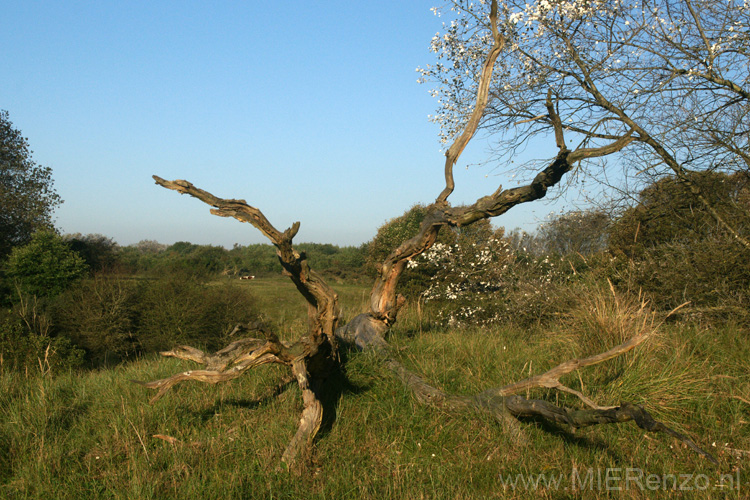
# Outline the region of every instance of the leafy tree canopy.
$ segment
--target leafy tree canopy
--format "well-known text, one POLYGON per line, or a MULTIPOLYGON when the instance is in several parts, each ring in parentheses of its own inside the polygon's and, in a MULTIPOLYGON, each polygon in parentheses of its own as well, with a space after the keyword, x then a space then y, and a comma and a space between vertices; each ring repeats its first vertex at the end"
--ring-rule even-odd
MULTIPOLYGON (((622 214, 610 230, 610 248, 619 250, 632 257, 640 255, 645 249, 666 243, 677 243, 697 245, 708 237, 725 235, 723 229, 717 225, 715 220, 684 184, 671 176, 653 183, 639 193, 639 203, 622 214)), ((692 174, 694 184, 698 185, 715 208, 724 218, 731 221, 741 234, 747 235, 750 230, 750 192, 748 176, 741 172, 730 175, 719 172, 701 172, 692 174)))
POLYGON ((63 201, 53 188, 52 169, 38 165, 32 159, 32 152, 29 147, 28 140, 22 136, 21 132, 12 125, 7 111, 0 111, 0 208, 0 258, 7 256, 12 248, 29 242, 34 232, 41 229, 52 229, 52 211, 63 201))
POLYGON ((72 249, 78 253, 85 261, 93 273, 105 270, 110 270, 118 263, 120 247, 113 239, 101 234, 87 234, 75 233, 77 234, 65 235, 64 237, 72 249))

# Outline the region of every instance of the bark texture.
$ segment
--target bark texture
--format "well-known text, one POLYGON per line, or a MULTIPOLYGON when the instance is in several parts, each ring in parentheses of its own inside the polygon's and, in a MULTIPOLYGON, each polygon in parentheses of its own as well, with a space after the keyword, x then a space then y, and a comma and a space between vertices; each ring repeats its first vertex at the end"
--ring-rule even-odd
POLYGON ((318 394, 328 375, 338 369, 339 358, 336 354, 339 342, 361 350, 373 350, 385 366, 424 404, 457 411, 471 410, 490 414, 519 439, 523 439, 517 418, 534 417, 573 427, 632 421, 645 430, 666 433, 682 441, 694 451, 714 462, 714 458, 685 436, 654 420, 644 408, 626 403, 613 407, 601 407, 584 395, 563 385, 559 378, 580 368, 603 362, 626 353, 648 339, 653 329, 643 329, 626 342, 603 353, 581 359, 568 360, 543 374, 474 395, 451 395, 434 386, 405 367, 391 352, 386 337, 406 299, 395 292, 399 279, 409 261, 431 248, 443 226, 460 227, 503 214, 516 205, 540 199, 581 160, 603 156, 619 151, 632 141, 632 131, 620 137, 611 137, 611 143, 603 147, 570 149, 566 146, 562 122, 557 113, 552 91, 547 93, 547 120, 553 125, 558 153, 527 185, 510 189, 500 188, 466 207, 451 207, 447 200, 454 188, 452 169, 464 148, 476 131, 488 101, 488 90, 495 61, 506 43, 497 27, 497 4, 493 0, 490 17, 491 32, 494 41, 483 66, 475 108, 463 131, 446 153, 445 187, 430 206, 417 234, 394 249, 381 265, 370 295, 369 311, 356 317, 346 325, 338 327, 339 309, 337 295, 318 274, 309 268, 305 255, 293 249, 292 241, 299 228, 298 221, 283 232, 276 229, 259 210, 243 200, 222 199, 183 180, 168 181, 154 175, 157 185, 197 198, 213 207, 212 214, 248 222, 263 233, 276 247, 280 264, 308 303, 308 329, 296 342, 281 342, 277 335, 260 325, 247 328, 261 337, 239 340, 212 355, 188 346, 181 346, 161 354, 202 363, 206 369, 188 371, 160 380, 142 383, 147 387, 158 391, 152 400, 156 400, 177 383, 187 380, 214 383, 232 380, 252 368, 270 363, 285 364, 300 388, 303 406, 298 428, 282 456, 282 461, 291 465, 310 448, 323 419, 323 408, 318 394), (589 408, 576 410, 558 407, 545 401, 524 398, 515 393, 538 387, 555 389, 577 395, 589 408))

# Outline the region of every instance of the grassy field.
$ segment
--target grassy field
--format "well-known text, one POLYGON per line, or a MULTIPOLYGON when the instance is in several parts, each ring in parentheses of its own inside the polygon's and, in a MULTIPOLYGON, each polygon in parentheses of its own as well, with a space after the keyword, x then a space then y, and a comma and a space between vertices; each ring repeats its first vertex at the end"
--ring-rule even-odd
MULTIPOLYGON (((297 292, 295 286, 289 279, 282 276, 262 278, 240 282, 241 285, 248 287, 252 291, 258 302, 258 308, 267 322, 276 326, 284 337, 297 338, 301 332, 306 330, 307 313, 306 304, 303 297, 297 292)), ((339 296, 339 300, 342 310, 342 320, 345 321, 365 310, 366 303, 369 295, 371 284, 351 283, 340 283, 332 285, 339 296)))
MULTIPOLYGON (((193 367, 190 363, 168 359, 147 358, 107 370, 42 376, 4 373, 0 377, 0 498, 188 498, 193 499, 258 498, 408 498, 750 498, 749 456, 733 450, 750 450, 750 344, 747 331, 731 325, 710 328, 674 323, 665 325, 646 347, 606 365, 590 368, 563 381, 605 405, 628 401, 645 405, 650 412, 716 455, 722 465, 715 467, 664 434, 647 434, 632 423, 576 430, 562 429, 533 420, 522 423, 525 440, 511 439, 497 422, 477 414, 450 414, 420 405, 369 353, 347 353, 346 375, 332 381, 335 416, 325 422, 307 467, 295 475, 278 466, 281 454, 295 430, 301 407, 298 389, 293 384, 275 398, 256 398, 285 373, 277 367, 263 367, 231 383, 213 386, 190 383, 178 386, 155 404, 148 403, 152 393, 130 380, 154 380, 193 367)), ((526 330, 504 327, 453 331, 428 325, 408 305, 390 340, 402 362, 440 387, 458 393, 470 393, 519 379, 614 341, 592 322, 563 320, 553 328, 526 330)), ((275 278, 249 282, 270 319, 290 337, 303 326, 305 310, 292 285, 275 278)), ((361 285, 338 286, 346 319, 360 310, 367 292, 361 285)), ((556 393, 537 390, 529 395, 575 406, 578 402, 556 393)))

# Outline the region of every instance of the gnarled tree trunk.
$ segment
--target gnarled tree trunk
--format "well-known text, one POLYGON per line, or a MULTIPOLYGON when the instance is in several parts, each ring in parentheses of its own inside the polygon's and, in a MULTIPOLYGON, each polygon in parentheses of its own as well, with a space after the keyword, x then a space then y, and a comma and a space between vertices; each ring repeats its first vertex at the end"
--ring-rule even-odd
POLYGON ((552 92, 548 92, 546 104, 548 118, 554 129, 558 154, 528 185, 505 190, 501 187, 467 207, 451 207, 447 200, 454 188, 452 169, 459 156, 477 129, 488 100, 488 90, 495 61, 506 43, 497 27, 497 5, 493 0, 490 22, 494 44, 486 57, 478 89, 475 108, 463 132, 446 153, 445 172, 446 186, 430 206, 417 234, 394 249, 381 265, 370 295, 369 311, 353 318, 347 325, 339 327, 338 297, 319 275, 309 268, 305 255, 294 250, 292 241, 299 228, 298 222, 283 232, 277 230, 260 211, 243 200, 221 199, 183 180, 168 181, 154 176, 158 185, 195 197, 212 206, 211 213, 248 222, 259 230, 275 245, 281 266, 308 303, 308 330, 294 343, 283 342, 260 324, 246 329, 258 333, 259 337, 240 340, 211 355, 191 347, 182 346, 161 354, 189 360, 205 365, 205 369, 183 372, 162 380, 143 383, 146 387, 159 390, 154 400, 178 382, 189 380, 216 383, 234 379, 251 368, 270 363, 284 364, 291 370, 289 380, 296 380, 301 390, 304 405, 297 432, 291 439, 280 460, 291 465, 310 447, 324 417, 319 395, 328 375, 337 369, 339 344, 375 351, 382 362, 422 403, 447 409, 486 412, 498 419, 508 430, 520 436, 516 417, 536 416, 557 423, 576 427, 632 421, 645 430, 670 434, 713 462, 714 458, 686 437, 657 422, 640 406, 624 403, 616 407, 601 407, 579 392, 560 384, 560 377, 580 368, 606 361, 629 351, 647 339, 657 326, 646 324, 627 341, 603 353, 581 359, 568 360, 543 374, 501 387, 488 389, 471 397, 447 394, 404 367, 392 353, 386 337, 406 299, 396 293, 397 284, 408 262, 431 248, 443 227, 463 227, 480 220, 500 215, 519 204, 539 199, 582 159, 603 156, 620 150, 632 141, 631 132, 600 148, 569 150, 565 143, 563 126, 555 108, 552 92), (527 399, 515 394, 535 387, 552 388, 577 395, 588 408, 575 410, 559 407, 544 401, 527 399))

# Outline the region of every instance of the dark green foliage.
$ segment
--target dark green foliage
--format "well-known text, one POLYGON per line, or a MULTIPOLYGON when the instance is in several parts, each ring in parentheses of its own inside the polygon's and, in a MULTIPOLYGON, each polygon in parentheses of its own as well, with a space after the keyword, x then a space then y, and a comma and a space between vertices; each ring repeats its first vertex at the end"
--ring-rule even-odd
POLYGON ((69 338, 86 351, 89 363, 94 366, 121 361, 139 353, 147 353, 168 349, 180 344, 189 344, 213 350, 223 347, 229 341, 225 335, 238 323, 246 323, 258 317, 254 301, 248 289, 231 283, 206 283, 189 274, 176 274, 152 279, 132 279, 109 276, 99 276, 85 281, 59 297, 51 307, 51 316, 54 322, 56 334, 69 338))
MULTIPOLYGON (((750 256, 745 249, 726 234, 701 202, 682 184, 670 177, 653 184, 641 192, 639 204, 625 212, 611 227, 610 250, 619 261, 618 270, 614 277, 629 288, 645 290, 656 306, 670 309, 690 300, 692 309, 727 315, 738 319, 747 318, 747 309, 750 304, 750 256)), ((750 188, 747 176, 741 174, 729 175, 716 172, 693 174, 693 179, 721 216, 730 221, 739 232, 747 237, 750 232, 750 188)))
POLYGON ((184 247, 177 251, 170 247, 164 252, 166 254, 157 269, 162 272, 171 273, 180 272, 205 277, 219 274, 227 267, 228 257, 226 250, 222 247, 207 245, 194 245, 189 250, 184 247))
POLYGON ((188 255, 197 249, 200 246, 198 245, 187 242, 179 241, 167 247, 166 250, 168 252, 173 252, 180 255, 184 256, 188 255))
POLYGON ((365 249, 364 245, 357 247, 348 246, 342 247, 330 244, 308 243, 303 243, 296 245, 298 251, 303 252, 307 255, 309 263, 311 267, 325 276, 337 280, 343 279, 352 280, 356 280, 363 277, 365 264, 365 249))
POLYGON ((14 248, 9 257, 6 266, 6 273, 8 277, 23 293, 35 295, 39 297, 52 297, 59 294, 71 285, 85 276, 88 270, 88 266, 80 255, 71 249, 70 245, 61 237, 52 232, 41 231, 34 234, 30 242, 24 246, 14 248))
POLYGON ((146 352, 168 349, 180 344, 187 344, 211 350, 216 350, 225 346, 228 341, 227 335, 237 323, 247 323, 257 318, 257 313, 251 293, 245 288, 226 283, 220 285, 203 283, 191 276, 179 274, 155 280, 145 280, 140 283, 138 294, 137 338, 142 349, 146 352))
POLYGON ((143 311, 138 302, 136 281, 104 276, 97 277, 83 281, 79 286, 73 287, 54 302, 51 313, 55 321, 55 329, 58 334, 69 338, 77 345, 86 350, 88 361, 93 365, 107 364, 125 359, 138 351, 138 343, 136 325, 139 313, 143 311))
MULTIPOLYGON (((221 348, 230 340, 225 335, 238 323, 246 323, 258 317, 249 286, 240 286, 239 280, 216 282, 222 274, 231 279, 243 274, 272 275, 281 274, 274 247, 270 245, 237 246, 229 252, 221 247, 180 242, 168 247, 153 241, 143 241, 136 245, 121 248, 110 239, 101 235, 73 235, 62 238, 54 234, 39 232, 29 245, 15 250, 7 265, 6 295, 19 305, 33 300, 35 318, 44 324, 25 328, 41 338, 50 338, 71 342, 85 350, 89 366, 110 365, 137 355, 170 348, 179 344, 191 344, 212 350, 221 348), (94 273, 85 280, 89 266, 94 273)), ((364 249, 326 244, 300 244, 296 248, 308 254, 312 266, 335 280, 355 280, 361 276, 364 259, 364 249)), ((2 338, 7 342, 16 337, 9 334, 2 338)))
MULTIPOLYGON (((362 277, 364 270, 365 252, 364 247, 341 247, 330 244, 308 243, 300 243, 295 245, 296 250, 307 255, 309 265, 318 272, 329 278, 336 280, 342 279, 355 280, 362 277)), ((278 275, 281 271, 275 247, 268 244, 254 244, 245 246, 236 245, 233 249, 228 251, 230 275, 240 276, 245 275, 265 276, 278 275)))
POLYGON ((576 210, 561 214, 555 217, 548 222, 540 226, 537 236, 541 241, 546 253, 561 255, 579 254, 584 255, 590 255, 606 249, 607 241, 607 231, 610 221, 609 216, 602 211, 594 209, 587 210, 576 210))
POLYGON ((112 270, 118 266, 119 262, 119 246, 113 239, 100 234, 90 234, 84 235, 78 233, 70 235, 63 236, 72 249, 78 253, 85 261, 91 272, 95 273, 106 270, 112 270))
MULTIPOLYGON (((266 277, 281 274, 281 269, 275 247, 269 244, 235 245, 230 251, 221 247, 208 245, 198 245, 187 242, 178 242, 168 247, 154 242, 142 242, 135 246, 119 248, 118 255, 122 268, 128 272, 158 276, 174 273, 189 274, 201 278, 222 275, 232 277, 251 275, 266 277)), ((363 274, 365 255, 365 247, 341 247, 331 244, 302 243, 294 245, 297 250, 305 253, 312 268, 330 278, 335 280, 344 279, 350 280, 360 278, 363 274)))
POLYGON ((134 274, 139 274, 151 272, 156 268, 163 257, 167 246, 152 240, 141 240, 138 244, 121 247, 119 253, 120 261, 124 271, 134 274))
POLYGON ((147 274, 154 276, 165 275, 177 273, 193 275, 195 277, 205 278, 225 273, 230 265, 230 258, 227 251, 223 247, 208 245, 197 245, 186 242, 178 242, 168 247, 157 242, 151 241, 142 241, 137 244, 121 248, 118 253, 123 268, 132 273, 147 274))
MULTIPOLYGON (((46 322, 47 318, 37 318, 36 323, 26 313, 23 317, 17 307, 16 310, 0 310, 0 372, 7 371, 14 371, 38 373, 45 373, 49 371, 57 372, 81 366, 84 352, 76 346, 66 337, 50 337, 46 332, 39 332, 39 320, 46 322)), ((33 314, 44 314, 38 311, 33 314)))
POLYGON ((198 245, 187 242, 176 242, 160 254, 160 258, 155 267, 158 273, 172 273, 177 272, 191 274, 195 276, 204 276, 217 275, 227 268, 229 261, 229 257, 226 250, 222 247, 209 245, 198 245))
POLYGON ((252 244, 247 246, 236 245, 229 252, 230 260, 232 268, 237 275, 247 275, 266 276, 280 273, 280 266, 275 249, 272 245, 266 244, 252 244))
POLYGON ((32 152, 29 147, 28 141, 10 121, 7 111, 0 111, 0 261, 9 254, 12 248, 29 242, 33 233, 40 230, 51 230, 53 226, 51 216, 55 207, 61 203, 59 195, 54 191, 51 169, 36 164, 32 159, 32 152))
MULTIPOLYGON (((715 219, 689 188, 672 176, 655 182, 639 193, 639 203, 634 207, 625 211, 616 221, 610 230, 610 249, 630 257, 639 257, 647 250, 662 244, 694 244, 708 238, 722 238, 726 236, 715 219)), ((747 237, 750 232, 750 178, 747 174, 739 173, 730 176, 719 172, 692 173, 691 179, 699 188, 703 195, 722 217, 731 222, 739 232, 747 237)))

